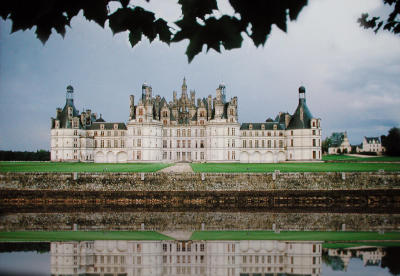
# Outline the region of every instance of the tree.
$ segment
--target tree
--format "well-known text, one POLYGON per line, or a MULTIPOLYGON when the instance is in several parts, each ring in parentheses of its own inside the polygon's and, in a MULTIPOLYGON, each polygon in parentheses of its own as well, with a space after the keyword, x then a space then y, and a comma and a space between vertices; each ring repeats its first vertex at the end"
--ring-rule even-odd
POLYGON ((328 136, 326 139, 322 141, 322 146, 321 144, 322 150, 323 153, 327 153, 329 148, 331 144, 331 140, 328 136))
POLYGON ((368 13, 362 14, 358 21, 362 27, 367 29, 369 28, 374 29, 375 33, 376 33, 383 27, 384 30, 387 30, 396 34, 400 34, 400 21, 395 20, 400 14, 400 0, 382 0, 385 5, 389 5, 393 9, 386 20, 382 20, 381 17, 376 16, 370 17, 368 13))
POLYGON ((49 39, 53 29, 64 37, 66 30, 66 26, 70 26, 71 21, 81 10, 86 19, 95 22, 104 28, 106 20, 114 34, 125 31, 129 31, 129 40, 133 48, 145 35, 151 43, 158 36, 159 40, 168 44, 188 39, 189 43, 186 52, 189 62, 206 46, 207 50, 212 49, 220 53, 222 47, 227 50, 240 48, 243 40, 242 33, 248 36, 257 47, 265 44, 273 24, 285 32, 287 31, 287 20, 295 20, 302 9, 307 4, 308 0, 255 0, 251 1, 235 0, 228 0, 235 12, 235 16, 217 15, 218 8, 216 0, 179 0, 177 4, 181 5, 182 15, 178 21, 174 22, 178 29, 172 27, 162 18, 156 19, 154 13, 139 6, 132 5, 129 0, 84 0, 80 1, 62 0, 34 0, 30 1, 16 0, 4 0, 0 6, 0 16, 5 20, 9 18, 12 22, 11 33, 36 27, 36 36, 44 43, 49 39), (119 4, 119 8, 111 13, 109 4, 113 2, 119 4))
POLYGON ((400 129, 394 127, 389 130, 389 131, 387 136, 381 136, 381 140, 382 146, 386 147, 386 154, 390 156, 400 156, 400 129))

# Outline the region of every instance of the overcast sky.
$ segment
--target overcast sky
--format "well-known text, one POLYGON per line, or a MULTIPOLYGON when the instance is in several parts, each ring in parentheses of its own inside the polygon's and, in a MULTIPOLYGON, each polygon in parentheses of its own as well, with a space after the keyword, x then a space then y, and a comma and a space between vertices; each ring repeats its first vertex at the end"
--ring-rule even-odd
MULTIPOLYGON (((81 112, 84 107, 100 114, 108 121, 127 121, 129 114, 129 95, 134 94, 137 102, 143 81, 149 83, 154 92, 171 101, 173 89, 180 92, 183 76, 187 78, 188 90, 196 90, 196 97, 215 96, 215 90, 222 81, 226 84, 227 98, 238 96, 239 122, 263 122, 269 117, 275 117, 279 111, 293 113, 298 103, 298 87, 303 84, 306 88, 307 103, 313 115, 322 119, 323 137, 329 136, 333 131, 347 131, 352 144, 360 143, 363 136, 379 136, 400 123, 400 38, 386 32, 375 33, 360 28, 356 19, 364 12, 381 13, 385 11, 381 0, 310 0, 296 21, 289 22, 287 34, 274 27, 265 47, 256 48, 248 38, 244 39, 242 48, 218 54, 212 50, 198 54, 190 65, 185 54, 187 41, 169 46, 157 41, 150 44, 145 38, 134 48, 130 47, 126 33, 113 36, 109 28, 102 29, 95 23, 86 21, 81 14, 74 19, 64 38, 54 33, 44 47, 36 37, 33 30, 11 34, 11 20, 0 21, 0 150, 24 150, 49 149, 50 118, 55 116, 56 108, 64 106, 66 86, 70 84, 75 88, 75 105, 81 112)), ((156 15, 164 17, 173 22, 180 17, 180 6, 164 0, 152 0, 150 4, 156 15)), ((224 13, 232 14, 232 10, 226 1, 218 1, 224 13)))

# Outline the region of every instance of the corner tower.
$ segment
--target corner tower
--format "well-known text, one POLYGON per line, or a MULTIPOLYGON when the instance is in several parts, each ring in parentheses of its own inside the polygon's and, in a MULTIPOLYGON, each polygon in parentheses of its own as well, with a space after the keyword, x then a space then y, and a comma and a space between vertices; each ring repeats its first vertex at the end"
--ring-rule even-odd
POLYGON ((321 160, 322 155, 321 148, 321 136, 322 132, 320 124, 321 119, 313 116, 308 107, 306 101, 306 90, 304 86, 300 86, 298 90, 299 100, 297 108, 291 117, 287 127, 286 134, 287 156, 287 160, 298 161, 316 161, 321 160))

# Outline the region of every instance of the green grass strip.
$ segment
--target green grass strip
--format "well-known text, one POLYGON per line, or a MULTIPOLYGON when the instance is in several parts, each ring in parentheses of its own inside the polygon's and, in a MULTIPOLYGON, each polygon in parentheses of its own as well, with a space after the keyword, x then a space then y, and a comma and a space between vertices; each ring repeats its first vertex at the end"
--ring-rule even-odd
POLYGON ((19 231, 15 232, 0 232, 0 242, 11 241, 58 241, 76 241, 99 240, 173 240, 173 238, 166 236, 155 231, 87 231, 19 231))
POLYGON ((367 156, 363 157, 347 155, 324 155, 321 160, 328 161, 342 161, 363 162, 400 162, 400 157, 398 156, 367 156))
POLYGON ((171 165, 172 164, 156 163, 73 163, 51 162, 0 162, 0 172, 155 172, 171 165))
POLYGON ((358 241, 369 241, 367 240, 376 241, 400 241, 400 232, 389 232, 382 234, 375 232, 335 232, 331 231, 327 232, 313 231, 281 231, 279 234, 272 231, 196 231, 191 235, 191 240, 290 240, 297 241, 295 240, 310 241, 343 241, 341 242, 347 241, 351 242, 358 241))
POLYGON ((236 163, 195 163, 190 165, 195 172, 224 173, 260 173, 273 172, 278 169, 282 172, 371 172, 380 170, 389 171, 400 171, 400 164, 396 163, 274 163, 262 163, 256 164, 236 163))
POLYGON ((398 242, 370 242, 350 243, 339 243, 333 242, 327 243, 323 243, 323 248, 336 249, 343 248, 358 247, 362 246, 381 247, 400 247, 400 241, 398 242))

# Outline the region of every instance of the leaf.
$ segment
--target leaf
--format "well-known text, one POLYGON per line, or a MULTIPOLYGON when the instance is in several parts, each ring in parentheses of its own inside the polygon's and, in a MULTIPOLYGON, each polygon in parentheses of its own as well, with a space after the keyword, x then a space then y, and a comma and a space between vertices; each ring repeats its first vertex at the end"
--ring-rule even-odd
POLYGON ((178 2, 182 7, 181 6, 183 17, 184 18, 191 18, 195 19, 197 17, 203 19, 205 18, 205 15, 210 14, 214 11, 212 10, 217 10, 218 8, 216 1, 217 0, 179 0, 178 2))
POLYGON ((92 20, 94 21, 102 27, 104 28, 105 21, 107 20, 108 12, 107 5, 108 7, 109 0, 83 0, 82 3, 83 15, 85 16, 87 20, 91 21, 92 20))
POLYGON ((142 37, 142 33, 141 31, 136 29, 136 30, 131 31, 129 34, 129 40, 132 47, 133 47, 140 41, 142 37))
POLYGON ((166 21, 162 19, 157 19, 154 23, 155 32, 158 34, 160 40, 168 44, 169 45, 171 40, 171 36, 172 34, 168 26, 166 21))

